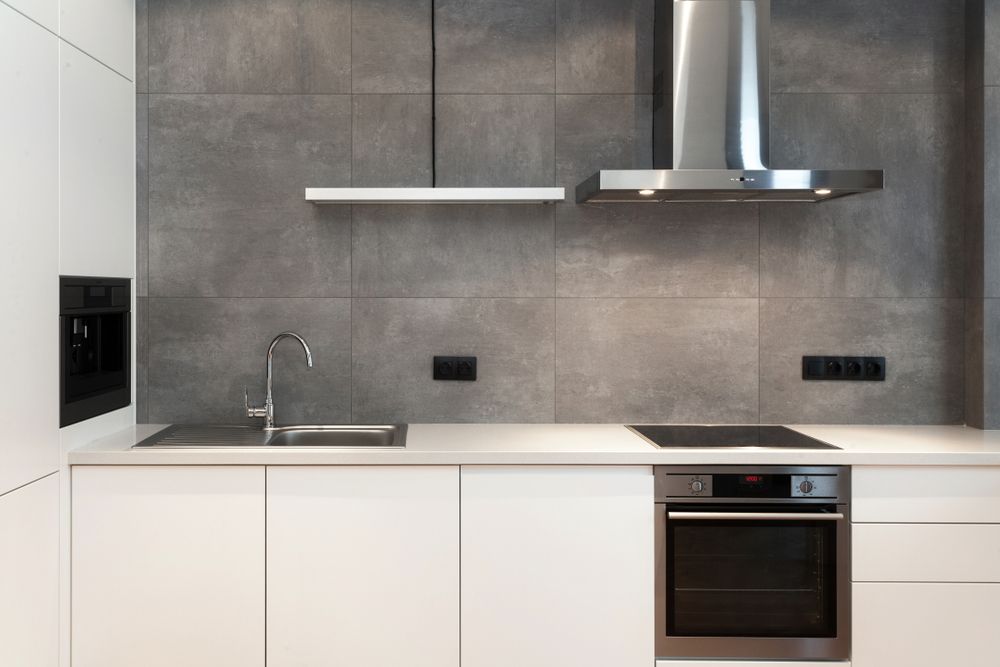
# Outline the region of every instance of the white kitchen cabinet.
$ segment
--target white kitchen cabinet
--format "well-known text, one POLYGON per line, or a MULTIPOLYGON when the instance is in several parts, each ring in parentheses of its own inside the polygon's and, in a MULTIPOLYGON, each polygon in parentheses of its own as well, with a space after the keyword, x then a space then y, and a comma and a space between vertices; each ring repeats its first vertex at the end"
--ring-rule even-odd
POLYGON ((4 97, 0 107, 0 127, 4 128, 0 151, 0 179, 3 195, 0 199, 0 224, 3 230, 3 241, 0 245, 0 282, 6 286, 3 299, 6 316, 0 324, 0 347, 9 352, 4 358, 3 377, 5 388, 0 406, 0 416, 5 426, 0 442, 0 495, 56 471, 59 463, 58 362, 58 202, 56 186, 59 162, 58 125, 59 91, 58 39, 52 34, 0 2, 0 81, 4 97))
POLYGON ((854 524, 852 533, 853 567, 853 580, 875 582, 985 582, 1000 583, 1000 525, 958 524, 854 524))
POLYGON ((72 473, 72 667, 251 667, 264 665, 265 609, 265 476, 264 467, 76 466, 72 473))
POLYGON ((878 583, 860 583, 853 586, 853 667, 996 667, 1000 658, 998 635, 1000 628, 1000 584, 878 583))
POLYGON ((53 474, 0 497, 0 665, 14 667, 54 667, 58 666, 59 516, 59 474, 53 474))
POLYGON ((902 467, 855 466, 852 470, 852 522, 908 523, 1000 523, 1000 467, 975 466, 953 467, 922 466, 902 467))
POLYGON ((654 610, 653 479, 651 467, 471 467, 462 466, 462 667, 550 667, 557 664, 575 667, 648 667, 654 663, 654 610))
POLYGON ((116 277, 135 277, 135 107, 134 84, 83 52, 65 43, 60 43, 60 151, 59 174, 60 204, 59 273, 66 275, 90 275, 116 277))
POLYGON ((315 467, 268 467, 267 476, 267 667, 316 667, 334 665, 361 667, 458 667, 459 658, 459 467, 315 467))

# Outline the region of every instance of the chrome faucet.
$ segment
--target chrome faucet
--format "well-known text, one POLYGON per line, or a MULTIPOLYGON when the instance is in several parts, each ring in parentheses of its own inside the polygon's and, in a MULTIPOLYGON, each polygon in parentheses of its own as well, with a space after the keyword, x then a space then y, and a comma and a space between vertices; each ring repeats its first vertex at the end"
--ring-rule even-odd
POLYGON ((276 346, 281 340, 287 337, 296 339, 304 349, 308 368, 313 368, 313 361, 310 348, 306 341, 299 335, 293 332, 283 332, 276 336, 272 341, 268 349, 266 357, 266 395, 264 407, 250 406, 248 392, 245 386, 245 406, 248 419, 264 418, 264 430, 269 431, 275 429, 274 418, 274 407, 272 387, 272 375, 273 353, 276 346))

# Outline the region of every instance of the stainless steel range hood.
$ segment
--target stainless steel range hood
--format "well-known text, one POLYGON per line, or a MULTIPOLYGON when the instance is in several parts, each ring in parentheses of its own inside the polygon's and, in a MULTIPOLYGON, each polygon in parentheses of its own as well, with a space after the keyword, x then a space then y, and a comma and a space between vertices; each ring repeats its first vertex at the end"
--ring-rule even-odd
POLYGON ((654 94, 654 170, 602 170, 577 186, 577 202, 814 202, 883 189, 883 170, 769 170, 769 46, 770 0, 658 0, 655 32, 657 76, 654 94), (672 71, 672 93, 663 85, 672 71))

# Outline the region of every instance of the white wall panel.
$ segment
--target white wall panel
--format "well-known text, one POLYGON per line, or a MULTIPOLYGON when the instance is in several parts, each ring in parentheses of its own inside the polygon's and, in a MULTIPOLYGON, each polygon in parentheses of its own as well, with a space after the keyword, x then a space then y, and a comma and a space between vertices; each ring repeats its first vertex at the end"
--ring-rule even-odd
POLYGON ((61 0, 59 34, 63 38, 130 79, 134 81, 134 0, 61 0))
POLYGON ((135 115, 134 84, 77 49, 62 43, 60 47, 61 81, 60 127, 61 131, 60 182, 60 272, 65 275, 84 275, 134 277, 135 252, 134 139, 135 115))
POLYGON ((0 439, 0 494, 56 471, 58 464, 58 206, 55 187, 58 179, 58 38, 5 5, 0 4, 0 87, 3 91, 0 116, 3 138, 0 153, 0 227, 3 241, 0 245, 0 283, 4 284, 3 303, 5 315, 0 323, 0 347, 6 351, 3 378, 5 388, 0 405, 0 418, 5 426, 0 439))
POLYGON ((43 26, 54 33, 58 31, 58 17, 59 11, 58 0, 2 0, 2 2, 12 7, 43 26))
POLYGON ((58 663, 58 638, 59 626, 58 603, 59 569, 58 565, 59 519, 59 475, 55 474, 0 497, 0 665, 12 667, 56 667, 58 663))

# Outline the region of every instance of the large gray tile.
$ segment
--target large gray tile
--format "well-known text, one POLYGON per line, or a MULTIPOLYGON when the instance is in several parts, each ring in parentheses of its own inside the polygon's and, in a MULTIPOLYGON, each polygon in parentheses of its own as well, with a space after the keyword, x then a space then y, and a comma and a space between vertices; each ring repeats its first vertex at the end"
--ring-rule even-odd
POLYGON ((135 139, 136 153, 136 267, 135 290, 137 296, 148 296, 149 207, 148 194, 148 95, 136 95, 136 135, 135 139))
POLYGON ((962 296, 963 278, 963 113, 960 95, 832 95, 774 95, 771 138, 773 166, 805 168, 885 168, 886 190, 819 204, 761 204, 761 294, 767 296, 962 296))
POLYGON ((429 93, 431 88, 432 53, 431 40, 431 3, 408 0, 365 0, 353 3, 351 47, 352 57, 352 87, 354 93, 429 93))
POLYGON ((761 305, 761 421, 775 423, 953 424, 963 422, 963 299, 828 299, 763 299, 761 305), (819 382, 801 380, 801 357, 805 355, 842 355, 886 356, 886 382, 819 382))
POLYGON ((985 59, 985 15, 984 0, 965 0, 965 82, 966 92, 980 88, 984 85, 985 59))
POLYGON ((439 95, 437 102, 437 185, 454 187, 509 187, 551 186, 554 178, 554 95, 439 95))
POLYGON ((426 187, 431 185, 432 152, 431 99, 429 95, 354 95, 353 100, 353 126, 352 183, 355 187, 426 187))
POLYGON ((137 93, 148 93, 148 0, 135 0, 135 84, 137 93))
POLYGON ((984 288, 986 297, 1000 297, 1000 189, 996 184, 996 175, 1000 169, 1000 88, 990 87, 984 89, 983 134, 983 164, 984 184, 982 217, 983 221, 984 257, 984 288))
POLYGON ((758 422, 758 301, 754 299, 558 299, 556 347, 556 416, 558 422, 666 422, 721 423, 758 422))
POLYGON ((437 91, 445 93, 550 93, 555 91, 555 0, 440 0, 436 3, 437 91))
POLYGON ((985 199, 988 195, 985 183, 986 150, 985 143, 986 130, 984 124, 984 88, 969 89, 966 94, 965 140, 965 227, 965 297, 982 299, 986 292, 985 284, 986 266, 984 266, 986 229, 990 224, 984 217, 985 199))
POLYGON ((986 85, 996 86, 1000 85, 1000 0, 985 0, 984 15, 985 20, 984 25, 984 81, 986 85))
POLYGON ((964 80, 964 4, 953 0, 839 0, 835 2, 811 0, 777 0, 772 4, 771 73, 772 90, 776 92, 898 92, 961 91, 964 80))
POLYGON ((635 204, 623 205, 560 207, 556 235, 557 296, 568 297, 756 297, 758 293, 758 223, 756 206, 635 204))
POLYGON ((293 339, 280 342, 273 360, 275 412, 277 423, 346 423, 350 421, 351 308, 349 299, 198 299, 149 299, 149 419, 154 423, 197 423, 260 424, 247 420, 243 406, 243 387, 247 385, 252 403, 263 404, 265 385, 265 359, 269 343, 278 333, 290 330, 301 334, 311 346, 315 367, 307 369, 302 349, 293 339))
POLYGON ((351 113, 349 96, 307 96, 153 95, 150 110, 150 295, 157 296, 346 296, 350 294, 350 212, 347 206, 315 206, 304 201, 304 187, 347 186, 350 182, 350 135, 351 113))
POLYGON ((135 368, 136 384, 134 391, 134 398, 137 423, 149 423, 148 382, 149 357, 148 322, 148 298, 139 295, 136 299, 136 308, 133 318, 133 326, 135 330, 136 348, 135 368))
POLYGON ((149 0, 149 84, 152 92, 279 93, 350 93, 351 87, 351 0, 149 0))
POLYGON ((651 93, 653 85, 653 12, 654 0, 557 0, 556 90, 560 93, 651 93))
POLYGON ((964 316, 965 326, 964 361, 965 375, 964 392, 965 408, 964 417, 966 425, 977 428, 984 428, 987 409, 984 382, 984 361, 985 357, 984 334, 984 318, 985 300, 978 297, 964 299, 965 311, 964 316))
POLYGON ((556 95, 556 183, 567 188, 567 198, 574 202, 576 186, 597 171, 603 169, 619 169, 650 168, 652 164, 652 97, 647 95, 556 95))
POLYGON ((356 422, 553 422, 553 299, 354 299, 353 413, 356 422), (478 379, 474 382, 432 381, 432 357, 436 355, 478 356, 478 379))
MULTIPOLYGON (((994 299, 985 299, 982 303, 982 318, 981 322, 982 346, 982 365, 980 373, 982 378, 982 421, 977 426, 993 430, 1000 429, 1000 352, 1000 300, 994 299)), ((974 374, 979 369, 973 369, 974 374)))
POLYGON ((540 205, 476 206, 449 205, 433 206, 355 206, 353 216, 353 271, 355 296, 488 297, 537 297, 554 295, 553 255, 553 207, 540 205))

